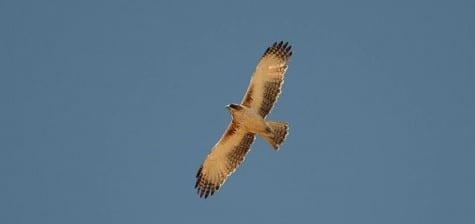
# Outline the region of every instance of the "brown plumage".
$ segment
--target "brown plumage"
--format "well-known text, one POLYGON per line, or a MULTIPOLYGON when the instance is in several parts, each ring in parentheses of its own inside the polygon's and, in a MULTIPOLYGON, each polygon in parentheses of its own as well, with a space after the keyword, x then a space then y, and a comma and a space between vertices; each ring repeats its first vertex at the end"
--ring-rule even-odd
POLYGON ((259 114, 265 118, 271 111, 280 94, 284 80, 284 75, 288 67, 286 64, 292 55, 291 46, 281 41, 281 42, 274 44, 266 50, 257 66, 256 71, 251 80, 246 94, 241 104, 243 105, 254 108, 259 112, 259 114))
POLYGON ((244 160, 255 138, 256 134, 264 138, 273 148, 277 150, 284 140, 288 133, 288 124, 284 122, 266 121, 265 118, 271 111, 281 92, 282 86, 287 68, 287 62, 292 55, 291 46, 286 42, 275 42, 271 47, 267 48, 259 62, 253 75, 246 93, 242 101, 241 105, 232 104, 227 106, 232 115, 232 120, 224 134, 212 149, 200 167, 196 175, 196 182, 195 187, 200 197, 206 198, 214 194, 223 185, 226 180, 239 166, 244 160))

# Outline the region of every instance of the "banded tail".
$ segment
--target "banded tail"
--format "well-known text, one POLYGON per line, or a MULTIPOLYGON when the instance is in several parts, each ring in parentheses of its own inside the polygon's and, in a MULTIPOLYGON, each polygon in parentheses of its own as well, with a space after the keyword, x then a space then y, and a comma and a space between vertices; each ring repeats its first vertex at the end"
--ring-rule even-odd
POLYGON ((266 141, 266 142, 272 146, 274 150, 278 150, 280 145, 283 143, 288 134, 288 129, 289 127, 287 122, 269 121, 267 121, 267 125, 272 129, 272 133, 269 135, 262 136, 266 141))

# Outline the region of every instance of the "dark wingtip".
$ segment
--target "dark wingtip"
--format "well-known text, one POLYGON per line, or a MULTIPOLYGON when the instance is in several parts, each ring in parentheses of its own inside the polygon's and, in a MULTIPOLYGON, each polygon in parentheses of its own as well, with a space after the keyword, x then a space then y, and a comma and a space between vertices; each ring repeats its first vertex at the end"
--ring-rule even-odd
POLYGON ((200 166, 199 170, 197 171, 199 172, 197 172, 195 177, 197 178, 201 176, 201 174, 200 176, 203 166, 200 166))
POLYGON ((202 182, 201 175, 197 180, 195 185, 195 189, 197 189, 197 193, 200 198, 204 198, 205 199, 214 194, 219 188, 219 186, 217 187, 212 187, 214 186, 210 183, 205 181, 206 182, 202 182))
POLYGON ((292 55, 292 47, 289 43, 289 42, 280 41, 278 42, 274 42, 271 46, 267 48, 263 55, 263 57, 270 54, 275 54, 279 56, 277 57, 281 57, 285 60, 288 60, 292 55))

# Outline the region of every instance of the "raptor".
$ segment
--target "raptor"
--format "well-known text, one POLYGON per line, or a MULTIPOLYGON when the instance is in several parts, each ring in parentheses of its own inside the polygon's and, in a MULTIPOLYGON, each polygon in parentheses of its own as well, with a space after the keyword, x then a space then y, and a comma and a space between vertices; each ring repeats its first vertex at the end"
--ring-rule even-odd
POLYGON ((275 43, 266 49, 259 62, 252 77, 245 96, 240 104, 228 104, 227 108, 231 114, 232 119, 226 130, 222 136, 212 149, 200 167, 196 175, 196 182, 195 187, 200 197, 206 198, 214 194, 224 183, 227 179, 240 165, 244 160, 251 147, 256 135, 262 137, 276 152, 285 139, 288 134, 288 123, 280 121, 272 121, 266 120, 266 116, 270 113, 281 92, 285 74, 288 68, 287 63, 292 55, 291 46, 286 42, 281 41, 275 43))

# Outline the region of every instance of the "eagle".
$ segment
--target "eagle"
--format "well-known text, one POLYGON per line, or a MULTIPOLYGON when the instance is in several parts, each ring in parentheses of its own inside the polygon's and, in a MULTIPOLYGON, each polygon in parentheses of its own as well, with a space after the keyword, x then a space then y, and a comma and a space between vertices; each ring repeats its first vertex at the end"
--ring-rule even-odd
POLYGON ((226 106, 231 115, 232 119, 226 130, 222 136, 212 149, 200 167, 196 175, 196 181, 195 188, 198 194, 202 198, 207 198, 217 192, 227 179, 240 165, 244 160, 254 140, 256 135, 262 137, 276 152, 287 136, 289 131, 289 126, 287 122, 266 120, 266 116, 270 113, 281 92, 285 74, 288 68, 287 63, 292 55, 291 45, 286 42, 281 41, 274 43, 266 49, 259 62, 252 76, 248 87, 244 97, 240 104, 230 104, 226 106))

